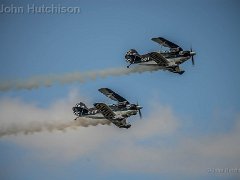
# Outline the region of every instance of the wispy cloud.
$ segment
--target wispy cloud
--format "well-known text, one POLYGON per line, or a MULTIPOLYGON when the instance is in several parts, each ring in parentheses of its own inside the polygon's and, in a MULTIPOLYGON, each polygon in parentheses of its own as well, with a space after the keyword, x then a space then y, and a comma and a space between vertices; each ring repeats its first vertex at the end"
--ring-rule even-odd
MULTIPOLYGON (((76 92, 70 92, 69 98, 61 100, 57 102, 50 107, 45 109, 40 108, 33 104, 27 104, 17 99, 4 99, 0 101, 0 116, 1 122, 0 131, 0 137, 8 135, 12 135, 25 134, 25 135, 45 131, 53 132, 54 131, 65 131, 70 128, 75 129, 78 127, 84 127, 102 125, 108 125, 111 123, 107 120, 103 120, 83 118, 78 118, 77 120, 73 120, 74 118, 71 108, 76 102, 76 100, 81 100, 77 96, 76 92)), ((82 102, 86 98, 81 98, 82 102)))
MULTIPOLYGON (((236 120, 235 128, 228 132, 201 136, 194 134, 186 136, 181 133, 181 126, 184 126, 184 120, 179 119, 172 109, 155 103, 152 110, 149 115, 141 120, 136 120, 130 129, 120 129, 114 126, 99 126, 95 127, 91 126, 87 128, 77 127, 73 129, 68 127, 64 132, 57 130, 51 132, 47 131, 30 135, 6 136, 2 137, 0 141, 8 141, 33 149, 36 154, 42 154, 46 161, 51 160, 66 162, 71 163, 83 158, 94 158, 96 165, 103 170, 107 171, 111 171, 115 169, 126 172, 165 173, 173 175, 181 174, 204 175, 208 175, 208 168, 240 168, 240 146, 239 142, 240 130, 240 119, 236 120)), ((18 100, 9 99, 0 101, 1 108, 0 119, 1 127, 12 123, 21 124, 26 124, 33 121, 38 122, 46 121, 50 120, 64 122, 68 122, 72 121, 73 117, 71 110, 74 95, 69 96, 71 97, 56 102, 50 107, 46 109, 18 100)))

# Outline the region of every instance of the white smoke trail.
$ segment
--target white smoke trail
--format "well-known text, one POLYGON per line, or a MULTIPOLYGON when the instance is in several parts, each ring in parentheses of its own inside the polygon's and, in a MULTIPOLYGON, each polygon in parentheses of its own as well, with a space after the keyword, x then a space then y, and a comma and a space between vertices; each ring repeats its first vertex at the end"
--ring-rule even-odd
POLYGON ((56 83, 65 84, 69 83, 78 82, 82 83, 97 79, 98 78, 104 78, 112 76, 116 76, 127 75, 133 73, 140 73, 148 71, 149 72, 160 70, 160 67, 156 66, 134 66, 136 67, 128 68, 113 68, 104 70, 85 72, 81 73, 79 72, 63 74, 64 75, 50 75, 34 77, 24 80, 19 80, 3 82, 0 83, 0 91, 17 90, 25 89, 29 89, 29 90, 45 86, 45 87, 50 86, 56 83))
POLYGON ((55 121, 51 122, 42 122, 36 121, 38 122, 33 122, 26 124, 16 124, 16 123, 6 126, 2 126, 1 124, 0 131, 0 137, 2 137, 8 135, 14 135, 21 134, 21 133, 26 135, 28 134, 32 134, 37 132, 48 131, 50 132, 58 130, 61 131, 66 131, 67 128, 76 129, 78 128, 76 127, 84 127, 102 125, 110 125, 111 123, 110 121, 102 119, 103 120, 92 119, 82 118, 78 118, 78 119, 74 121, 64 122, 59 122, 55 121))

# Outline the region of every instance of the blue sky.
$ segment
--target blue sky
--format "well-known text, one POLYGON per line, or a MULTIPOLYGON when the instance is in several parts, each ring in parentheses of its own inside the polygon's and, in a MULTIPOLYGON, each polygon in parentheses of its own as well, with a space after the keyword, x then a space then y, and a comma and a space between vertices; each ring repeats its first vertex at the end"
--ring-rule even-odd
MULTIPOLYGON (((240 168, 239 154, 236 150, 240 149, 239 140, 234 136, 238 135, 240 103, 239 98, 240 87, 239 80, 240 75, 239 70, 240 63, 238 53, 240 46, 239 2, 232 0, 191 1, 186 0, 180 1, 173 0, 149 1, 91 1, 72 0, 57 2, 63 6, 76 6, 81 8, 80 14, 0 14, 0 75, 1 83, 13 79, 26 79, 37 76, 54 74, 59 75, 74 72, 84 72, 124 67, 128 64, 124 60, 125 52, 133 47, 141 54, 160 49, 159 45, 149 40, 153 37, 162 36, 178 44, 185 49, 192 47, 198 53, 195 57, 195 67, 189 61, 180 66, 186 71, 182 76, 162 71, 99 79, 81 84, 76 82, 71 84, 55 84, 50 87, 42 87, 32 90, 15 90, 0 92, 1 116, 1 126, 8 124, 6 119, 12 122, 17 118, 12 113, 12 108, 17 112, 21 110, 22 121, 35 120, 35 113, 42 117, 46 116, 59 118, 63 114, 71 114, 71 107, 80 100, 87 101, 88 106, 97 101, 112 102, 96 91, 102 87, 109 87, 116 91, 133 103, 138 101, 143 107, 143 119, 139 121, 137 116, 130 119, 133 124, 131 130, 120 130, 114 127, 105 127, 99 126, 63 132, 44 132, 31 135, 5 136, 0 139, 0 173, 1 179, 76 179, 83 178, 100 179, 124 178, 139 179, 171 179, 177 177, 181 179, 203 178, 208 179, 220 179, 235 178, 236 174, 224 175, 206 173, 208 168, 240 168), (165 156, 167 152, 173 152, 167 155, 177 158, 175 163, 187 168, 173 167, 175 162, 171 159, 165 167, 149 154, 165 156), (75 153, 68 152, 64 160, 58 161, 66 153, 59 151, 54 152, 55 147, 68 151, 67 146, 77 149, 75 153), (185 153, 186 151, 186 161, 194 158, 196 166, 194 170, 180 158, 185 153), (129 152, 129 156, 118 151, 113 147, 125 146, 122 152, 129 152), (221 151, 221 147, 225 147, 225 138, 229 144, 226 154, 221 151), (87 148, 88 151, 74 146, 78 143, 87 148), (126 161, 120 161, 119 157, 131 159, 131 163, 126 161), (49 159, 45 157, 48 151, 54 154, 49 159), (145 155, 146 159, 139 158, 137 153, 145 155), (160 125, 166 126, 166 133, 159 132, 164 131, 160 125), (109 154, 105 153, 108 149, 114 151, 109 154), (199 152, 194 151, 196 146, 200 148, 199 152), (145 168, 152 165, 160 168, 145 168), (196 157, 188 152, 196 153, 196 157), (212 160, 207 155, 214 156, 212 160), (163 146, 171 148, 166 150, 163 146), (50 140, 45 143, 45 138, 50 140)), ((8 5, 25 6, 29 4, 44 5, 57 4, 53 1, 7 1, 1 0, 1 4, 8 5)))

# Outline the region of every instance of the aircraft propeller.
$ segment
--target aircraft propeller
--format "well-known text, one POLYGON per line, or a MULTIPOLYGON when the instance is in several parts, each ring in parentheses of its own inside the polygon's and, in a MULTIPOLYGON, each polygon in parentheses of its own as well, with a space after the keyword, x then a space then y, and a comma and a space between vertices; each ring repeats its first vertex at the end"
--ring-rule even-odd
POLYGON ((140 105, 139 107, 138 101, 136 106, 137 108, 139 113, 140 119, 142 119, 142 115, 141 111, 142 107, 140 105))
POLYGON ((192 62, 192 66, 193 65, 195 64, 194 57, 195 53, 196 54, 193 50, 192 52, 192 48, 191 46, 190 53, 191 58, 192 62))
POLYGON ((139 108, 139 114, 141 120, 142 118, 142 114, 140 109, 139 108))

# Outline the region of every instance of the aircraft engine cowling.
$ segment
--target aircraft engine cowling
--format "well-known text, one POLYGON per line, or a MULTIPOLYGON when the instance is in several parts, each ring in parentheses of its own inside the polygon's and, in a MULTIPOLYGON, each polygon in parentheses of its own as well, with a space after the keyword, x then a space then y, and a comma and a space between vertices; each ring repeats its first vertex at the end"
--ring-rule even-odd
POLYGON ((190 51, 180 51, 179 54, 185 56, 190 56, 190 51))
POLYGON ((141 60, 141 56, 135 49, 131 49, 126 53, 125 58, 127 62, 132 63, 140 62, 141 60))

